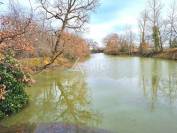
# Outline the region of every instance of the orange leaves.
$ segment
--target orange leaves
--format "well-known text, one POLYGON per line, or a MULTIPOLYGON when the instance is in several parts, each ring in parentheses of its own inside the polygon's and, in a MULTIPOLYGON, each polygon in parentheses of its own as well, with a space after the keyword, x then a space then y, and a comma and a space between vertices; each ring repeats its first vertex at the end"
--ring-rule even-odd
POLYGON ((7 38, 11 37, 9 36, 14 36, 15 33, 16 32, 7 30, 5 31, 0 32, 0 39, 7 38))
POLYGON ((104 41, 106 45, 106 53, 109 53, 116 54, 120 48, 120 40, 118 35, 116 34, 111 34, 107 36, 106 37, 104 40, 104 41))
POLYGON ((66 33, 66 32, 62 35, 62 39, 61 39, 63 43, 64 49, 64 55, 68 58, 74 59, 79 58, 83 58, 89 55, 90 51, 88 46, 85 40, 82 38, 80 36, 69 33, 66 33))
POLYGON ((8 48, 10 48, 14 50, 31 51, 33 51, 32 43, 31 43, 26 35, 26 33, 34 30, 35 26, 34 24, 31 24, 31 22, 26 20, 17 20, 13 17, 9 16, 2 16, 0 20, 0 46, 0 50, 3 51, 8 48))

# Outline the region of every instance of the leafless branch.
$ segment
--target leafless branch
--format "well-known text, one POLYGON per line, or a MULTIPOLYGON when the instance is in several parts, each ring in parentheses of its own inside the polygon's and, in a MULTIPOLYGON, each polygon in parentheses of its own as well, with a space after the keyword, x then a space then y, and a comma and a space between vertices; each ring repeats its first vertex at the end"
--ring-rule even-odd
POLYGON ((89 15, 89 13, 95 9, 98 4, 98 0, 57 0, 53 1, 45 0, 38 0, 42 8, 46 15, 46 19, 48 20, 52 19, 55 20, 59 20, 60 22, 57 32, 56 37, 57 38, 53 48, 53 55, 51 58, 51 62, 49 63, 45 66, 43 67, 45 68, 54 62, 59 55, 61 55, 64 46, 61 46, 61 40, 62 36, 66 29, 67 30, 72 30, 76 31, 81 30, 88 21, 89 15))

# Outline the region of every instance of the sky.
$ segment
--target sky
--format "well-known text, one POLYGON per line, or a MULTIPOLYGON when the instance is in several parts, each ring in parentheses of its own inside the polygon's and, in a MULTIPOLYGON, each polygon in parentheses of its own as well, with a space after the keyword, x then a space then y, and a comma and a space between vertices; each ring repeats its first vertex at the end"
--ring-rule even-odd
POLYGON ((101 0, 101 4, 96 11, 96 12, 91 14, 90 22, 88 26, 88 33, 85 33, 85 35, 88 39, 89 38, 96 40, 100 45, 102 42, 103 38, 107 35, 111 33, 122 33, 125 29, 126 26, 130 26, 132 29, 132 31, 137 33, 138 32, 137 21, 141 11, 145 8, 146 2, 146 0, 101 0))
MULTIPOLYGON (((141 11, 144 10, 147 5, 147 0, 100 0, 100 5, 96 10, 96 11, 90 14, 90 20, 88 26, 87 24, 87 29, 85 33, 83 34, 84 38, 92 39, 96 41, 100 45, 102 45, 102 41, 105 36, 111 33, 116 33, 120 34, 123 33, 123 32, 127 26, 131 27, 131 28, 134 33, 138 33, 138 28, 137 21, 141 11)), ((28 0, 19 0, 19 2, 26 6, 29 5, 27 1, 28 0)), ((162 0, 162 3, 167 3, 163 6, 165 6, 170 3, 170 0, 162 0)), ((0 1, 4 2, 6 1, 7 2, 9 0, 0 0, 0 1)), ((34 1, 36 0, 32 0, 30 1, 34 1)))
MULTIPOLYGON (((140 13, 146 8, 147 8, 147 1, 149 0, 101 0, 100 3, 101 5, 97 8, 96 12, 91 14, 90 22, 88 26, 88 32, 83 35, 87 38, 95 39, 93 40, 97 41, 100 45, 102 45, 103 39, 105 36, 111 33, 116 33, 120 34, 124 32, 126 27, 131 27, 132 31, 136 34, 138 34, 139 29, 138 28, 138 18, 140 17, 140 13)), ((167 10, 172 0, 161 0, 163 8, 163 11, 162 16, 165 17, 166 15, 167 10)))

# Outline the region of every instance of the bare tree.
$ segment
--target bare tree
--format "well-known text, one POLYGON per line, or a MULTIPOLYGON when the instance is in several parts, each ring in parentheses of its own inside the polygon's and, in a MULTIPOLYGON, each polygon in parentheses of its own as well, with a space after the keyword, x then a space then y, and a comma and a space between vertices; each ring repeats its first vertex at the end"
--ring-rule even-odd
POLYGON ((177 44, 176 45, 177 41, 176 43, 177 39, 177 28, 176 30, 177 26, 177 4, 175 0, 173 0, 170 6, 168 16, 167 22, 168 24, 168 29, 167 33, 168 31, 169 44, 171 48, 176 46, 177 44))
POLYGON ((155 50, 158 51, 163 49, 162 38, 161 39, 160 25, 161 13, 162 9, 162 5, 160 0, 150 0, 148 1, 149 9, 149 16, 148 18, 151 23, 152 33, 153 35, 152 36, 154 44, 155 50))
POLYGON ((118 35, 117 33, 113 33, 108 35, 104 38, 104 44, 106 45, 105 49, 105 53, 115 55, 122 54, 120 53, 128 54, 132 54, 132 52, 134 52, 135 45, 134 44, 134 40, 135 36, 132 30, 131 31, 131 27, 126 27, 126 32, 124 34, 120 34, 118 35))
POLYGON ((139 22, 138 26, 139 24, 140 36, 140 53, 143 53, 143 48, 145 47, 146 43, 146 33, 147 35, 146 31, 148 19, 148 13, 146 9, 141 13, 140 18, 138 22, 139 22))
POLYGON ((103 41, 106 46, 105 51, 107 54, 113 54, 114 55, 119 54, 120 44, 119 39, 119 35, 115 33, 110 33, 112 34, 107 35, 104 39, 103 41))
POLYGON ((58 20, 59 22, 59 28, 57 29, 56 36, 56 40, 53 47, 53 54, 49 63, 42 67, 44 68, 41 69, 44 69, 48 67, 50 65, 63 53, 64 49, 64 47, 61 42, 62 40, 61 41, 62 36, 66 29, 67 30, 73 30, 78 31, 82 29, 85 23, 89 22, 88 21, 90 11, 93 11, 96 7, 98 3, 98 0, 52 0, 54 1, 46 0, 39 0, 41 7, 45 12, 46 13, 46 17, 47 19, 51 19, 58 20))
POLYGON ((98 43, 92 39, 87 39, 86 41, 89 46, 90 49, 92 50, 96 50, 100 47, 98 47, 98 43))
POLYGON ((132 31, 132 27, 127 25, 125 28, 125 39, 128 45, 128 53, 131 55, 134 50, 134 46, 135 36, 134 32, 132 31))

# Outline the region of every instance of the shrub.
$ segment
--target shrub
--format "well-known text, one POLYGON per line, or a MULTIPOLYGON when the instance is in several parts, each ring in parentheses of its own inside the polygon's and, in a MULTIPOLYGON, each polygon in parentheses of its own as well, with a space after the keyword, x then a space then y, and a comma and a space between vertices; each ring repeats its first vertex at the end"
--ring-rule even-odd
POLYGON ((18 63, 13 57, 13 55, 10 51, 9 53, 5 55, 4 60, 3 58, 0 62, 0 119, 1 119, 6 115, 8 115, 16 113, 20 111, 28 102, 28 97, 24 89, 30 82, 30 76, 22 71, 21 67, 18 63))
POLYGON ((2 119, 3 118, 5 114, 0 110, 0 119, 2 119))

